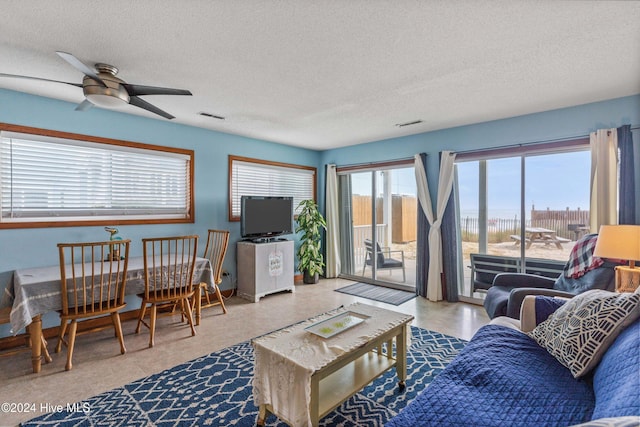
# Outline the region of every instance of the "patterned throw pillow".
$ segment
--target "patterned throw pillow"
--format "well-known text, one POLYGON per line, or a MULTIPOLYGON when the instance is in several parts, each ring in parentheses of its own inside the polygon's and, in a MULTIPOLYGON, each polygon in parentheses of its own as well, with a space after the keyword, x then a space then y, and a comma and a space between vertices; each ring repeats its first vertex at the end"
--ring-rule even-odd
POLYGON ((540 346, 544 348, 560 362, 570 370, 575 379, 586 374, 597 365, 602 356, 621 331, 640 316, 640 293, 616 293, 600 290, 591 290, 575 296, 551 315, 548 319, 540 324, 532 331, 528 333, 540 346))

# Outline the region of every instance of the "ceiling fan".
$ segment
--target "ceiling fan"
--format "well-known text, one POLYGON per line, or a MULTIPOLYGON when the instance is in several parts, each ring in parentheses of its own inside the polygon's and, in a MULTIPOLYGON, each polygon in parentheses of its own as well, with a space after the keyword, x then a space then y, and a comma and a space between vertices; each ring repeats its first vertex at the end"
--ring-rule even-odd
POLYGON ((95 63, 95 71, 69 53, 57 51, 57 54, 75 68, 84 74, 82 83, 74 83, 35 77, 8 74, 0 73, 0 77, 24 78, 51 82, 62 83, 82 88, 86 99, 75 108, 79 111, 84 111, 95 105, 107 108, 112 108, 127 103, 154 113, 170 120, 175 117, 139 97, 146 95, 193 95, 190 91, 186 90, 129 84, 117 77, 118 68, 108 64, 100 63, 95 63))

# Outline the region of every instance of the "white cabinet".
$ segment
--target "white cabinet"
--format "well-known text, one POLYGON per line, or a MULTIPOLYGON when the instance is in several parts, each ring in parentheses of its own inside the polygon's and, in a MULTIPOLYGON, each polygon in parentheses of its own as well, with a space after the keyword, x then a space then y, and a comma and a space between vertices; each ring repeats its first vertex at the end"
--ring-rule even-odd
POLYGON ((275 240, 270 242, 258 243, 241 241, 237 243, 237 271, 238 277, 237 294, 241 297, 257 303, 262 296, 281 291, 289 291, 294 292, 294 242, 289 240, 275 240))

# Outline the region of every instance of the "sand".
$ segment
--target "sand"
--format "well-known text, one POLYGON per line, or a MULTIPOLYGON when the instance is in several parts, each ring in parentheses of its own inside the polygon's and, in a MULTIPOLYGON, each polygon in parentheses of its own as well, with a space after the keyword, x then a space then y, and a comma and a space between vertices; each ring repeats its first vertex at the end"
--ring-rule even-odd
MULTIPOLYGON (((564 261, 568 260, 571 250, 576 242, 561 243, 562 249, 557 248, 554 244, 548 245, 540 243, 534 243, 525 253, 526 257, 531 258, 538 258, 559 260, 564 261)), ((501 242, 503 243, 488 244, 487 253, 494 255, 519 257, 521 252, 520 245, 517 245, 512 242, 501 242)), ((462 242, 464 256, 467 260, 469 253, 478 253, 478 244, 473 242, 462 242)))

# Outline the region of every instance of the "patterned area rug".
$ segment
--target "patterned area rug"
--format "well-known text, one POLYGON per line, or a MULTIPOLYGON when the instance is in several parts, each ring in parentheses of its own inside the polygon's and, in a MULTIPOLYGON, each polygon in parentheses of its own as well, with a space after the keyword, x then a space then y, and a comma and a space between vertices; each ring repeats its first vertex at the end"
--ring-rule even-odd
POLYGON ((381 286, 358 282, 335 290, 338 292, 344 293, 394 305, 399 305, 416 297, 416 293, 388 288, 381 286))
MULTIPOLYGON (((253 350, 250 342, 244 342, 128 384, 86 400, 76 405, 77 411, 46 414, 21 424, 25 426, 103 426, 255 426, 258 409, 253 403, 251 383, 254 363, 253 350)), ((408 375, 405 392, 399 392, 394 369, 389 370, 320 421, 320 426, 381 426, 406 406, 458 353, 465 345, 467 341, 412 326, 413 338, 408 352, 407 369, 408 375)), ((287 427, 272 414, 267 420, 266 426, 287 427)))

